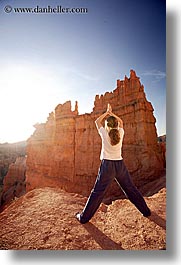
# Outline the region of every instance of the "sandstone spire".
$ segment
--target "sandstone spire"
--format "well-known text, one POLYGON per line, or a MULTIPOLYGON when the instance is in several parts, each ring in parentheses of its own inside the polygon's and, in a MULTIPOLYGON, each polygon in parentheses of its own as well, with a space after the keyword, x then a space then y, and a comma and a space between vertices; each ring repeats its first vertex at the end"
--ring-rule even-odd
POLYGON ((110 103, 114 112, 123 119, 125 132, 125 136, 123 146, 123 157, 136 185, 139 186, 157 178, 163 170, 163 160, 157 142, 157 133, 155 125, 156 120, 153 114, 153 108, 151 103, 147 101, 143 86, 137 76, 135 71, 131 69, 129 78, 125 76, 124 80, 117 80, 117 87, 111 92, 107 92, 103 95, 96 95, 93 110, 90 114, 78 115, 78 103, 76 102, 74 111, 71 110, 71 102, 69 101, 58 105, 55 109, 54 116, 53 113, 46 123, 38 126, 35 132, 28 141, 27 152, 27 191, 34 188, 48 186, 53 187, 57 186, 66 190, 80 193, 84 195, 88 195, 95 180, 100 162, 99 158, 101 145, 101 141, 96 129, 94 121, 99 114, 106 110, 108 102, 110 103))

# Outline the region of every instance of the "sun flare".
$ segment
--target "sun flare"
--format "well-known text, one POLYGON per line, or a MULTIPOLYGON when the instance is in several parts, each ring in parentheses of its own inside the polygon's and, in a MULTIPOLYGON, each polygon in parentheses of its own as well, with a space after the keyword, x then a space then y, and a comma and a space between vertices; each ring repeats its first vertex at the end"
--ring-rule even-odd
POLYGON ((18 66, 12 65, 3 69, 0 73, 0 85, 1 91, 0 116, 1 128, 0 141, 1 143, 5 141, 4 139, 8 139, 8 142, 13 142, 18 141, 25 140, 33 133, 34 129, 33 125, 38 122, 46 122, 46 116, 52 110, 55 103, 55 98, 53 95, 53 90, 51 90, 52 85, 52 81, 50 77, 44 72, 32 67, 28 66, 18 66))

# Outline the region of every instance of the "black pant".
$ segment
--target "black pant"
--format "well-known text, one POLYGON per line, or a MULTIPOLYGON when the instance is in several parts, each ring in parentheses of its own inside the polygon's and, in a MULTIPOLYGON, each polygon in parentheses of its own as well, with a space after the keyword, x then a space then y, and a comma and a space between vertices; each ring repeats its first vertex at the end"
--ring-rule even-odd
POLYGON ((93 216, 100 205, 107 190, 109 186, 114 179, 115 178, 117 182, 120 186, 128 198, 137 208, 144 216, 149 216, 150 214, 150 210, 146 204, 146 203, 143 197, 136 187, 134 185, 132 181, 129 173, 125 165, 123 160, 104 160, 106 159, 102 160, 101 164, 95 184, 93 189, 81 214, 81 222, 84 223, 88 222, 93 216))

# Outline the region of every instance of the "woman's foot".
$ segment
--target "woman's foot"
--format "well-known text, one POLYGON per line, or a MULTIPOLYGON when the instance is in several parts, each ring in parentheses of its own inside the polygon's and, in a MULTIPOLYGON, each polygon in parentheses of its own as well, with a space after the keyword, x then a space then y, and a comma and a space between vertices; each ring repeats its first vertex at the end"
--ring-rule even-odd
POLYGON ((81 216, 79 212, 75 214, 76 219, 80 222, 81 222, 81 216))
POLYGON ((146 214, 143 214, 144 217, 148 217, 151 216, 151 212, 149 208, 146 214))
POLYGON ((75 218, 82 224, 88 223, 86 222, 88 221, 85 222, 81 220, 81 215, 78 211, 75 215, 75 218))

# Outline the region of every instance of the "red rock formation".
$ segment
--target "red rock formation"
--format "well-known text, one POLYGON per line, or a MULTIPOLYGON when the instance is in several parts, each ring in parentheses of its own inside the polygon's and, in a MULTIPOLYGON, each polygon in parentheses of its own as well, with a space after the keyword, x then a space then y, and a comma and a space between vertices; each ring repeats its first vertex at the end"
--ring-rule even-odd
POLYGON ((71 102, 69 101, 56 107, 54 112, 51 113, 46 123, 36 125, 36 132, 28 139, 27 154, 27 191, 34 188, 47 186, 54 187, 60 187, 68 191, 73 191, 84 195, 88 195, 96 177, 100 162, 99 155, 100 157, 101 140, 97 132, 94 121, 100 114, 106 110, 108 102, 110 103, 115 113, 123 119, 125 132, 125 136, 123 146, 123 156, 126 164, 133 178, 133 180, 138 187, 153 180, 158 177, 163 170, 163 160, 158 147, 157 140, 157 134, 155 124, 155 118, 153 115, 153 107, 147 100, 144 92, 144 88, 134 70, 130 70, 130 79, 125 76, 125 80, 117 80, 117 88, 111 92, 107 92, 103 95, 95 97, 93 112, 89 114, 78 115, 78 103, 76 102, 75 110, 71 111, 71 102))
POLYGON ((26 192, 25 182, 26 162, 26 157, 18 157, 15 162, 10 165, 9 168, 7 175, 4 177, 3 184, 2 203, 2 204, 6 204, 16 197, 20 197, 22 195, 26 192))

